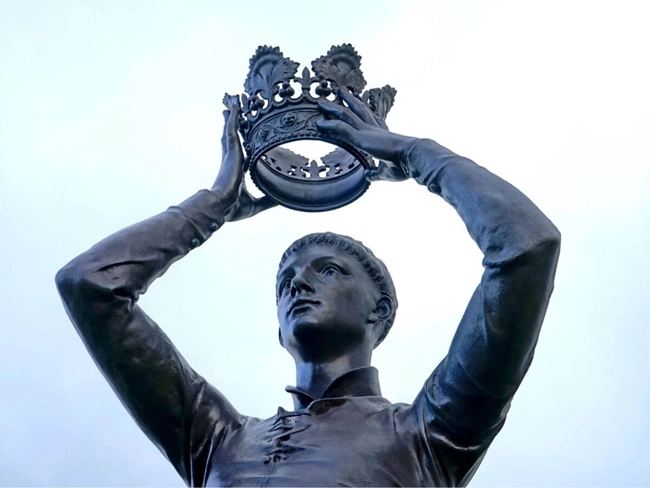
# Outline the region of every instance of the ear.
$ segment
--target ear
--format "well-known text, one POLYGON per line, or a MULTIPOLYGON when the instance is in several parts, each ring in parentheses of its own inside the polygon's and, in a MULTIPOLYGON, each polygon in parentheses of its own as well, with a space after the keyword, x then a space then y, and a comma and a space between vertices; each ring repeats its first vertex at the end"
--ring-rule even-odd
POLYGON ((280 344, 284 349, 283 337, 282 339, 282 336, 281 331, 278 327, 278 336, 280 344))
POLYGON ((376 348, 383 340, 386 334, 386 330, 388 322, 394 316, 396 307, 392 298, 388 296, 382 296, 377 302, 375 310, 370 314, 369 323, 373 330, 373 334, 375 338, 375 343, 373 348, 376 348))
POLYGON ((394 303, 392 299, 388 296, 382 296, 377 302, 375 308, 371 314, 370 314, 368 319, 370 323, 384 322, 389 319, 392 315, 394 311, 394 303))

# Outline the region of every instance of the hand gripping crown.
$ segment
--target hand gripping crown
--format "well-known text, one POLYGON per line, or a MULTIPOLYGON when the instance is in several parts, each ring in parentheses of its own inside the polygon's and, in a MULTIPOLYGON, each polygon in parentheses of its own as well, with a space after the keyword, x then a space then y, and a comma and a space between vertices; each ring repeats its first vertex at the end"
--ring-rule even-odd
POLYGON ((375 114, 384 119, 392 106, 396 91, 388 85, 363 92, 366 82, 360 69, 361 58, 350 44, 332 47, 326 55, 312 61, 313 76, 305 66, 300 77, 296 76, 299 64, 284 56, 278 47, 260 46, 250 61, 250 69, 244 85, 246 93, 242 95, 243 113, 240 128, 247 156, 246 165, 255 184, 265 193, 287 207, 304 211, 324 211, 347 205, 361 196, 369 186, 365 176, 365 170, 375 165, 371 156, 332 135, 318 132, 316 122, 326 117, 318 108, 318 99, 323 98, 342 104, 337 94, 338 87, 345 87, 367 104, 375 114), (301 140, 320 140, 339 147, 323 157, 321 162, 312 161, 281 146, 287 143, 301 140))

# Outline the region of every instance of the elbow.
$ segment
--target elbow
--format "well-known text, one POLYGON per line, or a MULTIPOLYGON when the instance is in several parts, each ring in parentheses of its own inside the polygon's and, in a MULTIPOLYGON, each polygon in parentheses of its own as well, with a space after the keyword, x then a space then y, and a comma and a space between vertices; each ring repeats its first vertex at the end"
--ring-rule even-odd
POLYGON ((552 222, 548 221, 547 227, 543 232, 539 240, 539 244, 537 247, 542 258, 543 258, 555 264, 557 264, 559 257, 561 245, 561 233, 552 222))
POLYGON ((534 269, 544 277, 546 281, 553 281, 559 260, 561 244, 561 235, 558 229, 549 221, 547 228, 542 231, 537 233, 528 247, 528 251, 521 256, 529 269, 534 269))
POLYGON ((536 263, 546 263, 553 264, 557 263, 559 256, 561 244, 561 234, 559 230, 548 217, 540 212, 538 216, 532 216, 528 224, 522 227, 519 237, 521 256, 524 261, 532 261, 536 263))
POLYGON ((66 311, 76 329, 82 336, 86 335, 88 327, 93 327, 99 322, 88 319, 92 317, 97 318, 114 311, 116 307, 124 307, 124 301, 117 299, 116 295, 101 282, 100 276, 82 257, 78 257, 59 270, 55 276, 55 284, 66 311))
POLYGON ((58 271, 55 276, 55 284, 60 295, 64 302, 68 302, 86 287, 87 280, 84 273, 74 259, 58 271))
POLYGON ((111 265, 106 266, 96 262, 95 258, 86 254, 82 254, 71 261, 58 271, 55 276, 55 284, 63 302, 67 305, 84 301, 93 302, 112 303, 116 300, 127 299, 127 301, 136 301, 139 293, 128 286, 128 277, 111 265))
POLYGON ((73 263, 69 263, 58 271, 55 276, 55 284, 60 295, 63 297, 69 294, 71 290, 73 290, 77 281, 76 276, 75 267, 70 265, 73 263))
POLYGON ((85 262, 82 255, 76 258, 59 270, 55 276, 55 284, 60 295, 63 301, 67 304, 84 297, 90 297, 90 295, 96 295, 98 291, 103 291, 101 285, 92 278, 97 276, 85 262))
POLYGON ((547 218, 525 227, 514 230, 510 229, 500 234, 495 233, 495 237, 486 248, 483 264, 485 268, 502 268, 512 266, 521 266, 546 267, 550 269, 555 269, 559 258, 561 243, 561 235, 559 231, 547 218))

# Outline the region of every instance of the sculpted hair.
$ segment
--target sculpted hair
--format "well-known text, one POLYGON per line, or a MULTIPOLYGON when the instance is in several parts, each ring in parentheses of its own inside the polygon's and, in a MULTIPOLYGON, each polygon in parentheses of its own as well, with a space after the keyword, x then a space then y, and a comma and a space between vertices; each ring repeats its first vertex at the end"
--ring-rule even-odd
POLYGON ((390 297, 394 304, 393 312, 389 318, 385 321, 385 328, 374 347, 376 347, 384 340, 388 333, 394 322, 398 303, 395 288, 389 272, 383 261, 376 257, 372 251, 360 242, 348 236, 336 234, 331 232, 326 232, 322 233, 315 233, 307 235, 295 241, 284 253, 280 261, 279 268, 281 269, 289 256, 294 252, 306 246, 319 244, 331 246, 349 253, 353 256, 361 263, 368 274, 378 287, 382 295, 390 297))

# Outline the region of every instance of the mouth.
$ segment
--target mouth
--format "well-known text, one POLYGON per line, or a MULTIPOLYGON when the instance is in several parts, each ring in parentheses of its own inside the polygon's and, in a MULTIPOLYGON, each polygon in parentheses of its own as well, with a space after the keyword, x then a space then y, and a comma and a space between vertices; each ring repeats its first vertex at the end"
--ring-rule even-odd
POLYGON ((288 314, 289 315, 295 312, 307 310, 308 308, 321 303, 316 300, 306 299, 302 298, 297 300, 292 303, 289 309, 288 314))

